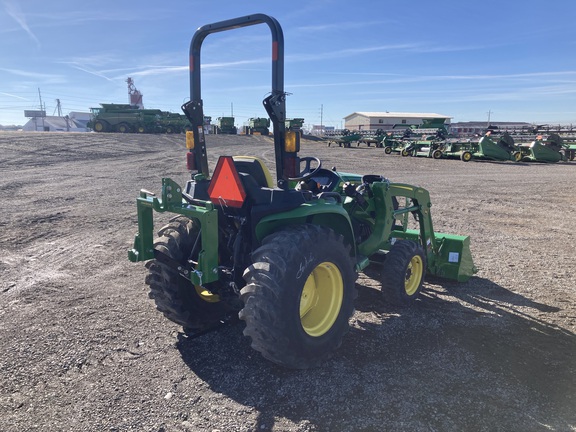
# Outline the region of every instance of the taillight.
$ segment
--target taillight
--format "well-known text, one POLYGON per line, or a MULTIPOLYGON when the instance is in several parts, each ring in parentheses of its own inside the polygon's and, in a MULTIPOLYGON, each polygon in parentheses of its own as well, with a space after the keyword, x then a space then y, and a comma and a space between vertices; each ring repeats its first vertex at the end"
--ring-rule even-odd
POLYGON ((186 164, 189 171, 196 171, 197 169, 196 165, 195 156, 194 152, 190 151, 191 152, 187 152, 186 164))

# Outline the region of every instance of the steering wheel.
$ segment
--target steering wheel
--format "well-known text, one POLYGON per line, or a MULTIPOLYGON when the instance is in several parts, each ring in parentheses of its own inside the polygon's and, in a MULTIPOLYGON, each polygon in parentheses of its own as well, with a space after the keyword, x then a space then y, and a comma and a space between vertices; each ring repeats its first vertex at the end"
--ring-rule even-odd
POLYGON ((309 156, 307 157, 300 158, 300 163, 305 162, 305 167, 298 175, 298 177, 288 178, 289 181, 305 181, 309 179, 319 172, 322 166, 320 159, 316 157, 309 156), (311 167, 312 162, 316 162, 317 167, 313 169, 311 167))

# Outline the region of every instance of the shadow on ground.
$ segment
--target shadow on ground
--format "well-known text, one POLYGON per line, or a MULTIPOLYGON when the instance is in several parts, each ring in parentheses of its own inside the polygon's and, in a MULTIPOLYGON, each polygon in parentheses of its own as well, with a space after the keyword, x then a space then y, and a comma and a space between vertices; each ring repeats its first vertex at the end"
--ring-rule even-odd
POLYGON ((240 323, 197 339, 180 338, 177 347, 190 370, 207 383, 214 392, 220 393, 245 406, 253 407, 258 413, 257 430, 285 430, 286 421, 298 424, 298 430, 338 431, 429 430, 569 430, 576 425, 576 335, 562 328, 546 324, 541 315, 563 312, 514 293, 486 279, 472 278, 467 284, 453 284, 432 280, 413 307, 401 310, 393 308, 382 301, 378 290, 359 285, 359 296, 351 329, 335 357, 320 368, 295 371, 281 368, 265 360, 249 347, 249 340, 243 337, 240 323))

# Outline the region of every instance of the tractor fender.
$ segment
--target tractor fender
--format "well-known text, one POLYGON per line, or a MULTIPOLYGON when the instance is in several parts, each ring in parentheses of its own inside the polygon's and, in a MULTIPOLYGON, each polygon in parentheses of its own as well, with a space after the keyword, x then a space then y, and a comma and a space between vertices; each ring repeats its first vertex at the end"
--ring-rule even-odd
POLYGON ((350 255, 355 258, 356 252, 356 246, 351 222, 348 214, 341 204, 328 201, 329 200, 320 200, 303 204, 292 210, 280 213, 269 215, 261 219, 257 224, 255 228, 255 232, 257 243, 261 243, 265 237, 289 225, 309 224, 325 226, 344 237, 345 243, 350 246, 350 255))

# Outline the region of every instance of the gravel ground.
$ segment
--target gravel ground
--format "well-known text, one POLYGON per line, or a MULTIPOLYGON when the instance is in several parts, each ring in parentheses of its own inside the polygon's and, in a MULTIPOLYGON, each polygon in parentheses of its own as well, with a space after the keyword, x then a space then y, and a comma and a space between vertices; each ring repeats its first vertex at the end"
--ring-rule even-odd
MULTIPOLYGON (((394 181, 423 185, 431 192, 435 230, 471 236, 472 254, 479 271, 467 284, 428 279, 421 299, 408 309, 393 308, 380 299, 377 280, 361 275, 357 282, 359 293, 349 332, 336 356, 320 368, 294 372, 268 362, 251 349, 239 322, 192 340, 181 335, 179 327, 163 318, 147 295, 144 266, 126 260, 137 227, 135 199, 140 188, 159 191, 161 177, 169 176, 182 183, 186 181, 184 136, 51 133, 0 133, 0 196, 5 204, 0 223, 0 430, 8 432, 39 431, 449 431, 576 431, 576 306, 574 258, 576 211, 573 189, 576 176, 576 163, 540 164, 437 160, 386 155, 375 147, 340 148, 304 139, 301 154, 321 157, 325 166, 365 174, 382 174, 394 181)), ((208 145, 211 167, 221 154, 257 154, 273 167, 273 146, 269 137, 209 136, 208 145)))

